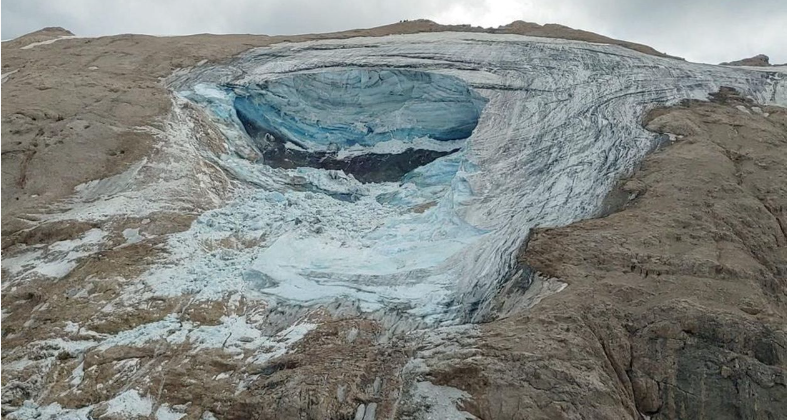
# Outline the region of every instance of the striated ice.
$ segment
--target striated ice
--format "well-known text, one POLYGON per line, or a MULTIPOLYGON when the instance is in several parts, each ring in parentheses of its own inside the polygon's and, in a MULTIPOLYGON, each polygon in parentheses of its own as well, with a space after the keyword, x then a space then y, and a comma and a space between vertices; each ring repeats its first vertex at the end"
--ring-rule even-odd
POLYGON ((332 145, 342 149, 356 145, 369 146, 392 140, 409 141, 420 138, 448 141, 468 138, 477 124, 485 100, 457 78, 440 74, 403 69, 379 69, 354 68, 313 73, 299 73, 254 84, 232 86, 233 105, 239 118, 247 128, 250 124, 260 130, 283 135, 298 146, 310 150, 325 150, 332 145))

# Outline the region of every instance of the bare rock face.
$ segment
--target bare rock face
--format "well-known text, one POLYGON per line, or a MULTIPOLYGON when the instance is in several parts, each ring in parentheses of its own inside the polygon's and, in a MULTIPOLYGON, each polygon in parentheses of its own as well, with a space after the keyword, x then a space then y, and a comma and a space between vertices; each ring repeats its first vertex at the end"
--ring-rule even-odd
POLYGON ((720 65, 739 66, 759 66, 766 67, 771 66, 768 55, 760 54, 755 56, 735 61, 722 63, 720 65))
MULTIPOLYGON (((745 92, 725 87, 705 101, 684 101, 673 107, 653 109, 643 118, 615 104, 644 92, 654 102, 664 101, 664 89, 643 90, 648 77, 628 86, 601 72, 581 88, 599 103, 589 107, 579 92, 548 84, 554 76, 548 60, 549 76, 516 86, 440 54, 404 54, 399 40, 390 57, 462 68, 479 90, 509 106, 493 115, 497 122, 528 114, 547 122, 562 120, 538 112, 554 105, 552 113, 577 112, 576 122, 546 127, 566 142, 604 126, 605 135, 619 135, 623 117, 633 120, 631 134, 659 146, 591 212, 601 217, 534 228, 511 262, 511 269, 473 309, 484 323, 434 323, 412 317, 407 302, 371 309, 358 299, 323 299, 317 304, 289 302, 269 291, 278 280, 242 270, 254 260, 257 250, 271 248, 271 237, 249 234, 273 217, 254 205, 239 217, 228 220, 230 198, 262 194, 269 207, 284 209, 286 227, 317 234, 320 220, 346 208, 326 205, 315 218, 303 217, 302 207, 259 177, 240 183, 244 164, 257 164, 262 154, 253 148, 237 149, 211 115, 163 81, 234 60, 247 49, 284 42, 439 32, 423 44, 429 47, 455 36, 466 46, 476 32, 573 39, 591 62, 617 68, 620 53, 645 63, 649 72, 665 71, 688 86, 698 70, 646 47, 556 25, 517 22, 493 30, 419 20, 376 28, 330 34, 281 37, 227 35, 162 38, 133 35, 81 39, 60 28, 49 28, 3 43, 3 244, 3 417, 11 419, 384 419, 775 419, 787 412, 787 116, 785 108, 754 103, 745 92), (515 89, 533 96, 551 90, 556 94, 532 106, 508 99, 515 89), (227 164, 225 157, 234 153, 244 158, 227 164), (174 289, 178 274, 190 275, 174 289), (584 41, 617 45, 589 47, 584 41), (605 96, 609 84, 621 89, 605 96)), ((774 74, 716 68, 712 76, 748 88, 762 101, 782 95, 774 74)), ((310 172, 268 171, 311 203, 320 192, 306 183, 310 172)), ((419 218, 447 204, 438 197, 400 211, 419 218)), ((365 38, 358 48, 332 47, 358 62, 357 50, 383 51, 365 38)), ((625 158, 626 143, 606 152, 603 162, 625 158)), ((523 60, 504 51, 504 76, 523 60)), ((323 55, 326 45, 313 42, 295 50, 323 55)), ((299 294, 317 293, 326 283, 293 289, 299 294)), ((349 178, 332 173, 326 182, 343 183, 349 178)), ((352 204, 352 193, 330 200, 352 204)), ((517 140, 539 125, 526 125, 517 140)), ((407 275, 391 288, 413 282, 407 275)), ((573 157, 552 153, 559 162, 573 157)), ((534 49, 547 50, 540 39, 534 49)))

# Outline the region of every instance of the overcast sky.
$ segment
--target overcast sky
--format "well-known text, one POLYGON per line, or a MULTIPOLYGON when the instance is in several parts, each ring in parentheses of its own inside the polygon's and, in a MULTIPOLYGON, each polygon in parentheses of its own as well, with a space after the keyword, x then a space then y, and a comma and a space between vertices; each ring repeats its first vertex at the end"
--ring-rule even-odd
POLYGON ((2 40, 10 39, 46 26, 61 26, 81 36, 93 36, 126 33, 169 35, 201 33, 244 33, 275 34, 315 33, 376 26, 408 19, 427 18, 443 24, 469 23, 478 26, 496 26, 519 20, 541 23, 557 23, 617 38, 643 43, 672 55, 684 57, 692 61, 718 63, 763 53, 770 56, 772 63, 787 63, 787 0, 230 0, 2 0, 2 40))

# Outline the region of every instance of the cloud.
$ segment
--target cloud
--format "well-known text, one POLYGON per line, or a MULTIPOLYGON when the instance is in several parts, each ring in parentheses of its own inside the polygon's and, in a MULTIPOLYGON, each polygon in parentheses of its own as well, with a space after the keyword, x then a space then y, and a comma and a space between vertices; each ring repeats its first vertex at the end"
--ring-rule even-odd
POLYGON ((716 63, 764 53, 770 55, 773 63, 787 62, 787 44, 784 40, 784 30, 787 26, 787 0, 663 0, 537 0, 287 0, 137 0, 132 2, 121 0, 4 0, 2 4, 2 39, 9 39, 46 26, 62 26, 79 35, 93 36, 123 33, 141 33, 163 35, 202 33, 249 33, 284 34, 325 32, 382 25, 405 19, 428 18, 443 23, 467 23, 480 26, 498 26, 518 19, 540 23, 558 23, 648 45, 665 52, 695 61, 716 63))
POLYGON ((645 44, 670 54, 684 57, 692 61, 715 63, 734 60, 762 53, 769 55, 774 63, 787 63, 787 43, 785 39, 787 24, 787 0, 662 0, 657 2, 650 0, 457 0, 448 9, 435 15, 436 20, 446 23, 480 22, 487 26, 504 24, 516 19, 542 23, 558 23, 603 34, 612 37, 645 44))

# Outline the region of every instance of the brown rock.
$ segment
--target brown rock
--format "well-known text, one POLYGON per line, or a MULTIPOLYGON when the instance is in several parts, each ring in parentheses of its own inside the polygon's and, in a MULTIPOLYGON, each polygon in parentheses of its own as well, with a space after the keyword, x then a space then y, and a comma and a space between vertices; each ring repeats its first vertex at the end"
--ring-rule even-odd
POLYGON ((755 56, 735 61, 721 63, 721 65, 736 66, 761 66, 766 67, 771 66, 768 55, 760 54, 755 56))

